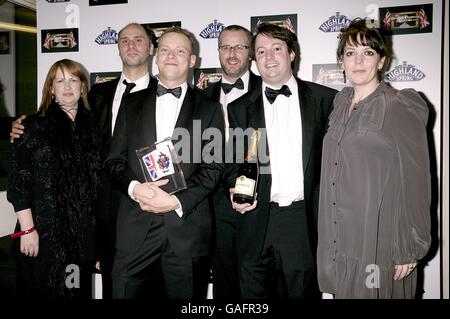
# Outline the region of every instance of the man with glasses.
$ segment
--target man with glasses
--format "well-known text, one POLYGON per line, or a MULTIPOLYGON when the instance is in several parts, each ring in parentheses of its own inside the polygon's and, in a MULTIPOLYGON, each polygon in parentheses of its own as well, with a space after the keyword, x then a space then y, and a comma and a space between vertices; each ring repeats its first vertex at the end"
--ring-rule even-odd
MULTIPOLYGON (((228 116, 227 108, 228 104, 234 101, 260 85, 261 79, 249 70, 253 56, 252 35, 247 29, 238 25, 230 25, 223 29, 218 38, 218 48, 220 64, 222 69, 222 81, 210 84, 203 92, 221 103, 225 126, 225 136, 228 141, 228 116)), ((215 221, 214 251, 212 255, 211 266, 213 274, 213 299, 230 299, 239 297, 238 263, 236 249, 236 233, 241 215, 233 210, 229 200, 228 189, 221 187, 213 194, 215 221)))

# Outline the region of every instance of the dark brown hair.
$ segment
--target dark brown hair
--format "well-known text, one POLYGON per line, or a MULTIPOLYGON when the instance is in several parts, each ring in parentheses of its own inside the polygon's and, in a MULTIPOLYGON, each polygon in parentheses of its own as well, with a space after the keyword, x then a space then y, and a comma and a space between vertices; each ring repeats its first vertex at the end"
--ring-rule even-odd
POLYGON ((263 22, 257 26, 254 34, 253 41, 253 47, 257 36, 260 34, 277 39, 279 39, 286 43, 289 53, 294 52, 295 54, 295 44, 297 40, 295 34, 286 28, 271 23, 263 22))
MULTIPOLYGON (((345 47, 347 44, 351 43, 356 46, 357 45, 367 46, 376 51, 380 56, 380 58, 386 57, 386 60, 390 57, 387 56, 387 47, 383 37, 380 33, 376 28, 371 28, 367 27, 365 19, 357 18, 352 21, 348 27, 341 29, 339 36, 339 41, 336 54, 338 61, 341 61, 344 53, 345 47)), ((384 64, 387 65, 387 60, 384 64)))

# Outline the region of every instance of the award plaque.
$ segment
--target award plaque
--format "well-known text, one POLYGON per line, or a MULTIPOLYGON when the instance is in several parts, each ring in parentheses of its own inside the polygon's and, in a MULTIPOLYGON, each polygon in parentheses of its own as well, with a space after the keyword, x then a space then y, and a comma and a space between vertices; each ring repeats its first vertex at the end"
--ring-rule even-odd
POLYGON ((186 182, 182 168, 182 164, 174 150, 173 144, 170 137, 151 145, 135 150, 144 175, 146 182, 152 182, 164 179, 170 180, 167 184, 159 187, 168 193, 173 194, 180 190, 187 188, 186 182))

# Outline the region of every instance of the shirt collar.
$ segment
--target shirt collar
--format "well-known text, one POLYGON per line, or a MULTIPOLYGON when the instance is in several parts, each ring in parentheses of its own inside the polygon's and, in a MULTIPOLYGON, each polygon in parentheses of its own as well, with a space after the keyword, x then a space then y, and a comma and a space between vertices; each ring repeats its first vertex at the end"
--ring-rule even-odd
POLYGON ((136 87, 131 91, 134 91, 142 89, 147 88, 150 80, 150 74, 148 73, 140 78, 134 81, 129 80, 122 72, 120 79, 119 78, 119 83, 122 83, 124 79, 125 80, 128 82, 132 82, 136 84, 136 87))
MULTIPOLYGON (((249 81, 250 73, 251 72, 247 71, 240 77, 243 82, 244 86, 244 89, 242 90, 247 91, 248 89, 248 85, 249 81)), ((222 83, 232 84, 223 77, 222 78, 222 83)))

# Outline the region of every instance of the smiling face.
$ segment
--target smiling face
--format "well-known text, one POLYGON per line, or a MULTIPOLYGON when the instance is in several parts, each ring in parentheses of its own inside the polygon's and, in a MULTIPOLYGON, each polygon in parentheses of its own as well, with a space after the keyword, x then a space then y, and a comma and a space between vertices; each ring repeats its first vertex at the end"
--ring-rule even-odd
POLYGON ((251 44, 245 33, 243 31, 233 30, 225 30, 220 34, 219 41, 219 58, 222 69, 224 73, 224 77, 231 83, 235 82, 240 77, 249 69, 250 63, 250 48, 251 44))
POLYGON ((120 32, 118 45, 119 49, 119 54, 125 67, 140 67, 144 66, 147 67, 150 55, 151 55, 153 50, 153 46, 150 41, 148 36, 143 28, 137 25, 130 24, 126 27, 120 32))
POLYGON ((55 101, 67 108, 72 108, 78 105, 78 101, 81 95, 81 83, 80 78, 72 74, 66 69, 58 68, 52 85, 52 92, 55 97, 55 101))
POLYGON ((160 80, 166 87, 171 88, 178 86, 187 80, 190 68, 194 67, 196 61, 196 57, 191 50, 193 50, 189 39, 183 33, 173 32, 169 32, 164 34, 160 37, 156 57, 156 63, 158 67, 160 80))
POLYGON ((287 82, 292 75, 291 63, 295 57, 295 52, 289 52, 286 42, 279 39, 268 36, 263 33, 257 35, 255 42, 255 56, 257 67, 264 82, 277 89, 287 82))
POLYGON ((375 86, 379 84, 378 73, 383 67, 385 61, 385 57, 381 58, 379 54, 373 49, 367 46, 356 44, 356 45, 352 42, 348 42, 345 46, 341 61, 346 77, 353 86, 375 86))

